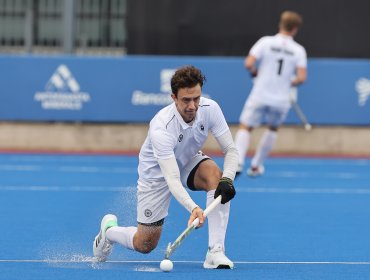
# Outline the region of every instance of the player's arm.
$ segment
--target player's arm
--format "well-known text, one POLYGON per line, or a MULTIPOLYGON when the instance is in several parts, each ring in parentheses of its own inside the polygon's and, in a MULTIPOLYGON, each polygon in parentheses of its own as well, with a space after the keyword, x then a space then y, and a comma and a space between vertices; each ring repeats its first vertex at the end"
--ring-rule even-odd
POLYGON ((238 168, 238 152, 232 137, 230 130, 229 130, 225 132, 225 133, 218 137, 216 137, 216 139, 219 145, 225 156, 224 161, 223 169, 223 173, 222 177, 226 177, 232 179, 230 180, 234 180, 237 168, 238 168))
POLYGON ((257 75, 256 60, 257 60, 255 56, 251 55, 248 55, 245 60, 244 63, 245 67, 250 73, 252 77, 256 77, 257 75))
POLYGON ((294 80, 293 78, 292 85, 293 87, 301 84, 306 81, 307 77, 307 54, 304 48, 302 47, 298 53, 297 59, 296 72, 296 76, 294 80))
POLYGON ((231 133, 221 109, 217 103, 214 100, 211 104, 213 108, 210 117, 210 131, 214 136, 225 156, 224 161, 222 178, 220 179, 219 184, 215 192, 215 199, 218 195, 222 195, 222 204, 226 203, 232 199, 235 195, 235 191, 233 183, 238 165, 238 152, 234 143, 231 133))
POLYGON ((294 87, 295 87, 305 82, 307 78, 307 72, 306 67, 298 67, 296 72, 296 76, 294 80, 293 78, 292 85, 294 87))
POLYGON ((263 54, 263 51, 268 40, 267 36, 260 38, 252 47, 249 52, 248 56, 246 58, 244 63, 245 67, 250 73, 253 78, 257 76, 258 71, 257 66, 257 61, 260 60, 263 54))
POLYGON ((177 201, 187 209, 191 214, 188 223, 189 226, 196 218, 199 218, 199 227, 204 224, 204 220, 203 211, 192 199, 181 183, 180 173, 176 159, 174 156, 164 159, 158 159, 159 165, 164 176, 170 191, 177 201))
POLYGON ((220 195, 222 196, 221 204, 223 204, 228 202, 234 197, 236 193, 234 188, 233 183, 238 165, 238 152, 234 143, 230 130, 227 130, 225 133, 218 137, 216 139, 220 147, 225 155, 223 169, 223 173, 218 186, 215 192, 215 198, 220 195))

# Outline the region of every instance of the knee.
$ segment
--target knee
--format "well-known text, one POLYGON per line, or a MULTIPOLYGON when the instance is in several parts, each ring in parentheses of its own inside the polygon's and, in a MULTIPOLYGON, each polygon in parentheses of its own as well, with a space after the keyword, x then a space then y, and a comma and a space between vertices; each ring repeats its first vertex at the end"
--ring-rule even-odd
POLYGON ((200 190, 209 191, 217 188, 219 181, 220 180, 222 176, 222 172, 216 163, 212 160, 204 160, 199 166, 199 167, 196 172, 194 178, 194 185, 197 190, 200 190))
POLYGON ((211 187, 211 189, 216 189, 218 185, 220 178, 221 180, 222 175, 222 171, 218 168, 214 168, 211 172, 212 174, 206 180, 206 185, 211 187))
POLYGON ((142 244, 144 245, 138 248, 134 248, 137 249, 135 250, 143 254, 148 254, 153 251, 156 247, 157 246, 153 246, 150 244, 142 244))
POLYGON ((134 246, 135 250, 139 252, 144 254, 148 254, 156 248, 158 243, 158 240, 148 237, 150 238, 148 238, 137 240, 134 239, 134 246))
POLYGON ((218 179, 217 180, 221 179, 222 175, 222 171, 218 168, 216 168, 216 170, 214 172, 214 177, 218 179))

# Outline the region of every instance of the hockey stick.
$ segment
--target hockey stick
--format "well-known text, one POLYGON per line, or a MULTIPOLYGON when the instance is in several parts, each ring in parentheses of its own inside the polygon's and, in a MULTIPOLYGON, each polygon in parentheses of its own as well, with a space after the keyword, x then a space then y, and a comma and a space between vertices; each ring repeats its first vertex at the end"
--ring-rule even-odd
MULTIPOLYGON (((185 229, 171 245, 171 241, 167 247, 165 254, 165 259, 169 259, 177 247, 179 247, 184 240, 199 224, 199 220, 197 217, 192 223, 192 224, 185 229)), ((221 195, 219 195, 203 212, 204 216, 207 216, 216 206, 220 204, 221 200, 221 195)))
POLYGON ((293 101, 291 103, 294 110, 302 123, 303 124, 306 131, 310 131, 312 128, 312 126, 308 121, 297 102, 293 101))
POLYGON ((292 106, 298 117, 304 126, 305 130, 308 131, 312 129, 312 127, 310 123, 309 123, 307 119, 297 102, 298 94, 298 89, 296 86, 292 86, 290 90, 290 101, 292 106))

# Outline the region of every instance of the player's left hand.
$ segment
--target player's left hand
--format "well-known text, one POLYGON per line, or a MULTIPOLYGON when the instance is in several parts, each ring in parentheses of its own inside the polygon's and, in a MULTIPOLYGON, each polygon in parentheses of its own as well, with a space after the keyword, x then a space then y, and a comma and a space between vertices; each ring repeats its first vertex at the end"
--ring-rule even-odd
POLYGON ((250 73, 250 74, 252 78, 253 79, 257 77, 258 72, 259 71, 255 68, 251 70, 250 73))
POLYGON ((224 204, 228 202, 232 199, 233 199, 236 193, 232 180, 226 177, 222 177, 219 182, 218 186, 216 189, 215 193, 214 198, 216 198, 220 195, 222 196, 221 203, 222 204, 224 204))
POLYGON ((188 222, 188 226, 190 226, 195 219, 198 218, 199 220, 199 225, 196 227, 198 228, 202 227, 204 223, 205 219, 203 211, 204 210, 198 206, 194 208, 189 218, 188 222))

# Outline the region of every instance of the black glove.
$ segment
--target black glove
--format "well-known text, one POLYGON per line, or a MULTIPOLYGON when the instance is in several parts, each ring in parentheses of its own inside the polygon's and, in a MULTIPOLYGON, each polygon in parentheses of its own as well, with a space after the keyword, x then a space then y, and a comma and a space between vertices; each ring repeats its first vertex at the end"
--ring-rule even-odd
POLYGON ((250 74, 252 78, 255 78, 256 77, 258 73, 257 69, 254 69, 250 71, 250 74))
POLYGON ((233 184, 232 180, 226 177, 222 177, 219 182, 218 186, 216 189, 215 193, 214 198, 216 198, 220 195, 222 196, 221 203, 222 204, 224 204, 230 201, 234 197, 236 193, 233 184))

